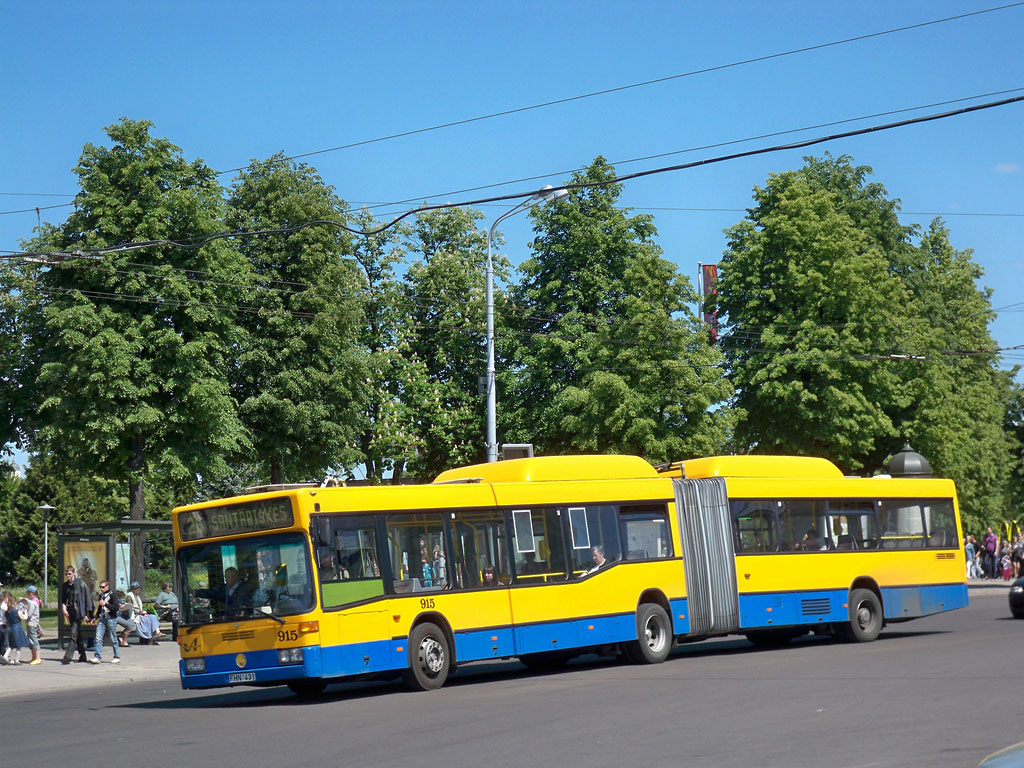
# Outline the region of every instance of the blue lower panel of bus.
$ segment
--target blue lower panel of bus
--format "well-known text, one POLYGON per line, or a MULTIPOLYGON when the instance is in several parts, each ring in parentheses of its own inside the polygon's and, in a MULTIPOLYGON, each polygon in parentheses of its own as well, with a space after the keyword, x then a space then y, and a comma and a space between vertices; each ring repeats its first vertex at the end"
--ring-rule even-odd
POLYGON ((404 641, 382 640, 378 641, 323 647, 323 677, 338 677, 383 671, 405 666, 404 641), (401 661, 395 662, 400 655, 401 661), (396 651, 399 647, 403 651, 396 651))
MULTIPOLYGON (((849 621, 848 590, 823 590, 817 591, 739 595, 740 629, 809 625, 849 621)), ((966 584, 882 588, 883 614, 888 619, 918 617, 963 607, 967 604, 966 584)))
POLYGON ((911 618, 923 616, 964 607, 968 605, 967 584, 941 585, 940 586, 883 588, 884 616, 888 619, 911 618))
POLYGON ((676 635, 684 635, 690 633, 690 622, 687 601, 684 597, 683 599, 669 601, 672 612, 673 630, 676 635))
POLYGON ((320 678, 323 673, 320 646, 305 646, 303 650, 304 659, 302 664, 280 665, 276 650, 249 651, 243 654, 219 654, 205 657, 206 672, 201 674, 185 674, 185 659, 179 661, 179 671, 183 688, 207 688, 241 684, 277 683, 306 678, 320 678), (244 655, 244 666, 239 666, 239 660, 244 655))

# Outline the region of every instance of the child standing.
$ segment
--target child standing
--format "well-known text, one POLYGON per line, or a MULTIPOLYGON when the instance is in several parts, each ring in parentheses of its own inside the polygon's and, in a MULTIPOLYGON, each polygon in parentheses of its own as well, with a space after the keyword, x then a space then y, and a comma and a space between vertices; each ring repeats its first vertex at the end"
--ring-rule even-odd
POLYGON ((23 621, 26 631, 28 643, 32 656, 30 665, 41 665, 39 636, 40 620, 40 613, 36 587, 31 585, 26 588, 26 595, 20 602, 24 612, 23 621))

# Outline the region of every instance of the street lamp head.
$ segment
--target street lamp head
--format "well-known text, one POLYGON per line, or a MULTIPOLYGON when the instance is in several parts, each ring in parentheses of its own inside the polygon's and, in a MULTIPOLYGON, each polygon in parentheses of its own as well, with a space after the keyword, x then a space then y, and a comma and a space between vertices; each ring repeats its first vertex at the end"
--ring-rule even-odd
POLYGON ((43 518, 44 522, 48 521, 51 514, 55 509, 55 508, 48 504, 44 504, 36 508, 40 511, 43 518))
POLYGON ((544 185, 533 197, 533 199, 547 203, 552 202, 567 196, 569 192, 563 187, 555 188, 551 185, 544 185))

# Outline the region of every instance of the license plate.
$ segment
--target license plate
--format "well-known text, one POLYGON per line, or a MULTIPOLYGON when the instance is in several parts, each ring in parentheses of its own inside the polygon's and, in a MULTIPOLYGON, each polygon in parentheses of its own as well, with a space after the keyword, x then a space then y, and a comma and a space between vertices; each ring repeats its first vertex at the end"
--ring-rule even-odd
POLYGON ((245 673, 234 673, 228 674, 228 683, 235 683, 256 682, 256 674, 251 672, 245 673))

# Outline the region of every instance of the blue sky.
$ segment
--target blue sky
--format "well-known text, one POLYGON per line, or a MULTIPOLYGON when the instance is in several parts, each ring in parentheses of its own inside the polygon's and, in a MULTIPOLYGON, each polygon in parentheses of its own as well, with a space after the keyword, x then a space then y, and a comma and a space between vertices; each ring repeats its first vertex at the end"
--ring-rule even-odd
MULTIPOLYGON (((856 3, 442 2, 7 3, 0 35, 0 89, 5 101, 0 143, 0 212, 56 204, 64 199, 36 195, 76 192, 72 169, 85 142, 104 143, 103 127, 123 116, 155 122, 154 132, 218 169, 234 168, 281 150, 291 155, 990 8, 997 2, 867 2, 856 3)), ((442 195, 434 201, 470 199, 453 191, 550 172, 550 179, 495 188, 494 195, 558 182, 600 153, 612 162, 1024 86, 1024 5, 963 19, 308 158, 349 203, 374 203, 442 195)), ((997 308, 1024 301, 1024 148, 1021 143, 1024 103, 956 118, 832 143, 809 151, 848 153, 903 203, 904 221, 927 224, 933 213, 944 213, 955 247, 973 249, 997 308)), ((699 262, 717 262, 726 244, 722 230, 740 221, 753 189, 771 173, 799 167, 806 152, 797 149, 629 182, 621 203, 654 213, 664 254, 692 278, 699 262)), ((617 166, 622 173, 842 130, 837 127, 617 166)), ((36 213, 0 214, 0 249, 15 250, 36 224, 36 213)), ((1001 312, 992 329, 1000 346, 1024 344, 1024 312, 1001 312)), ((527 255, 528 221, 524 215, 503 224, 509 258, 516 264, 527 255)), ((42 211, 44 220, 61 221, 67 209, 42 211)), ((848 128, 898 119, 889 117, 844 126, 848 128)), ((504 209, 485 206, 489 222, 504 209)))

